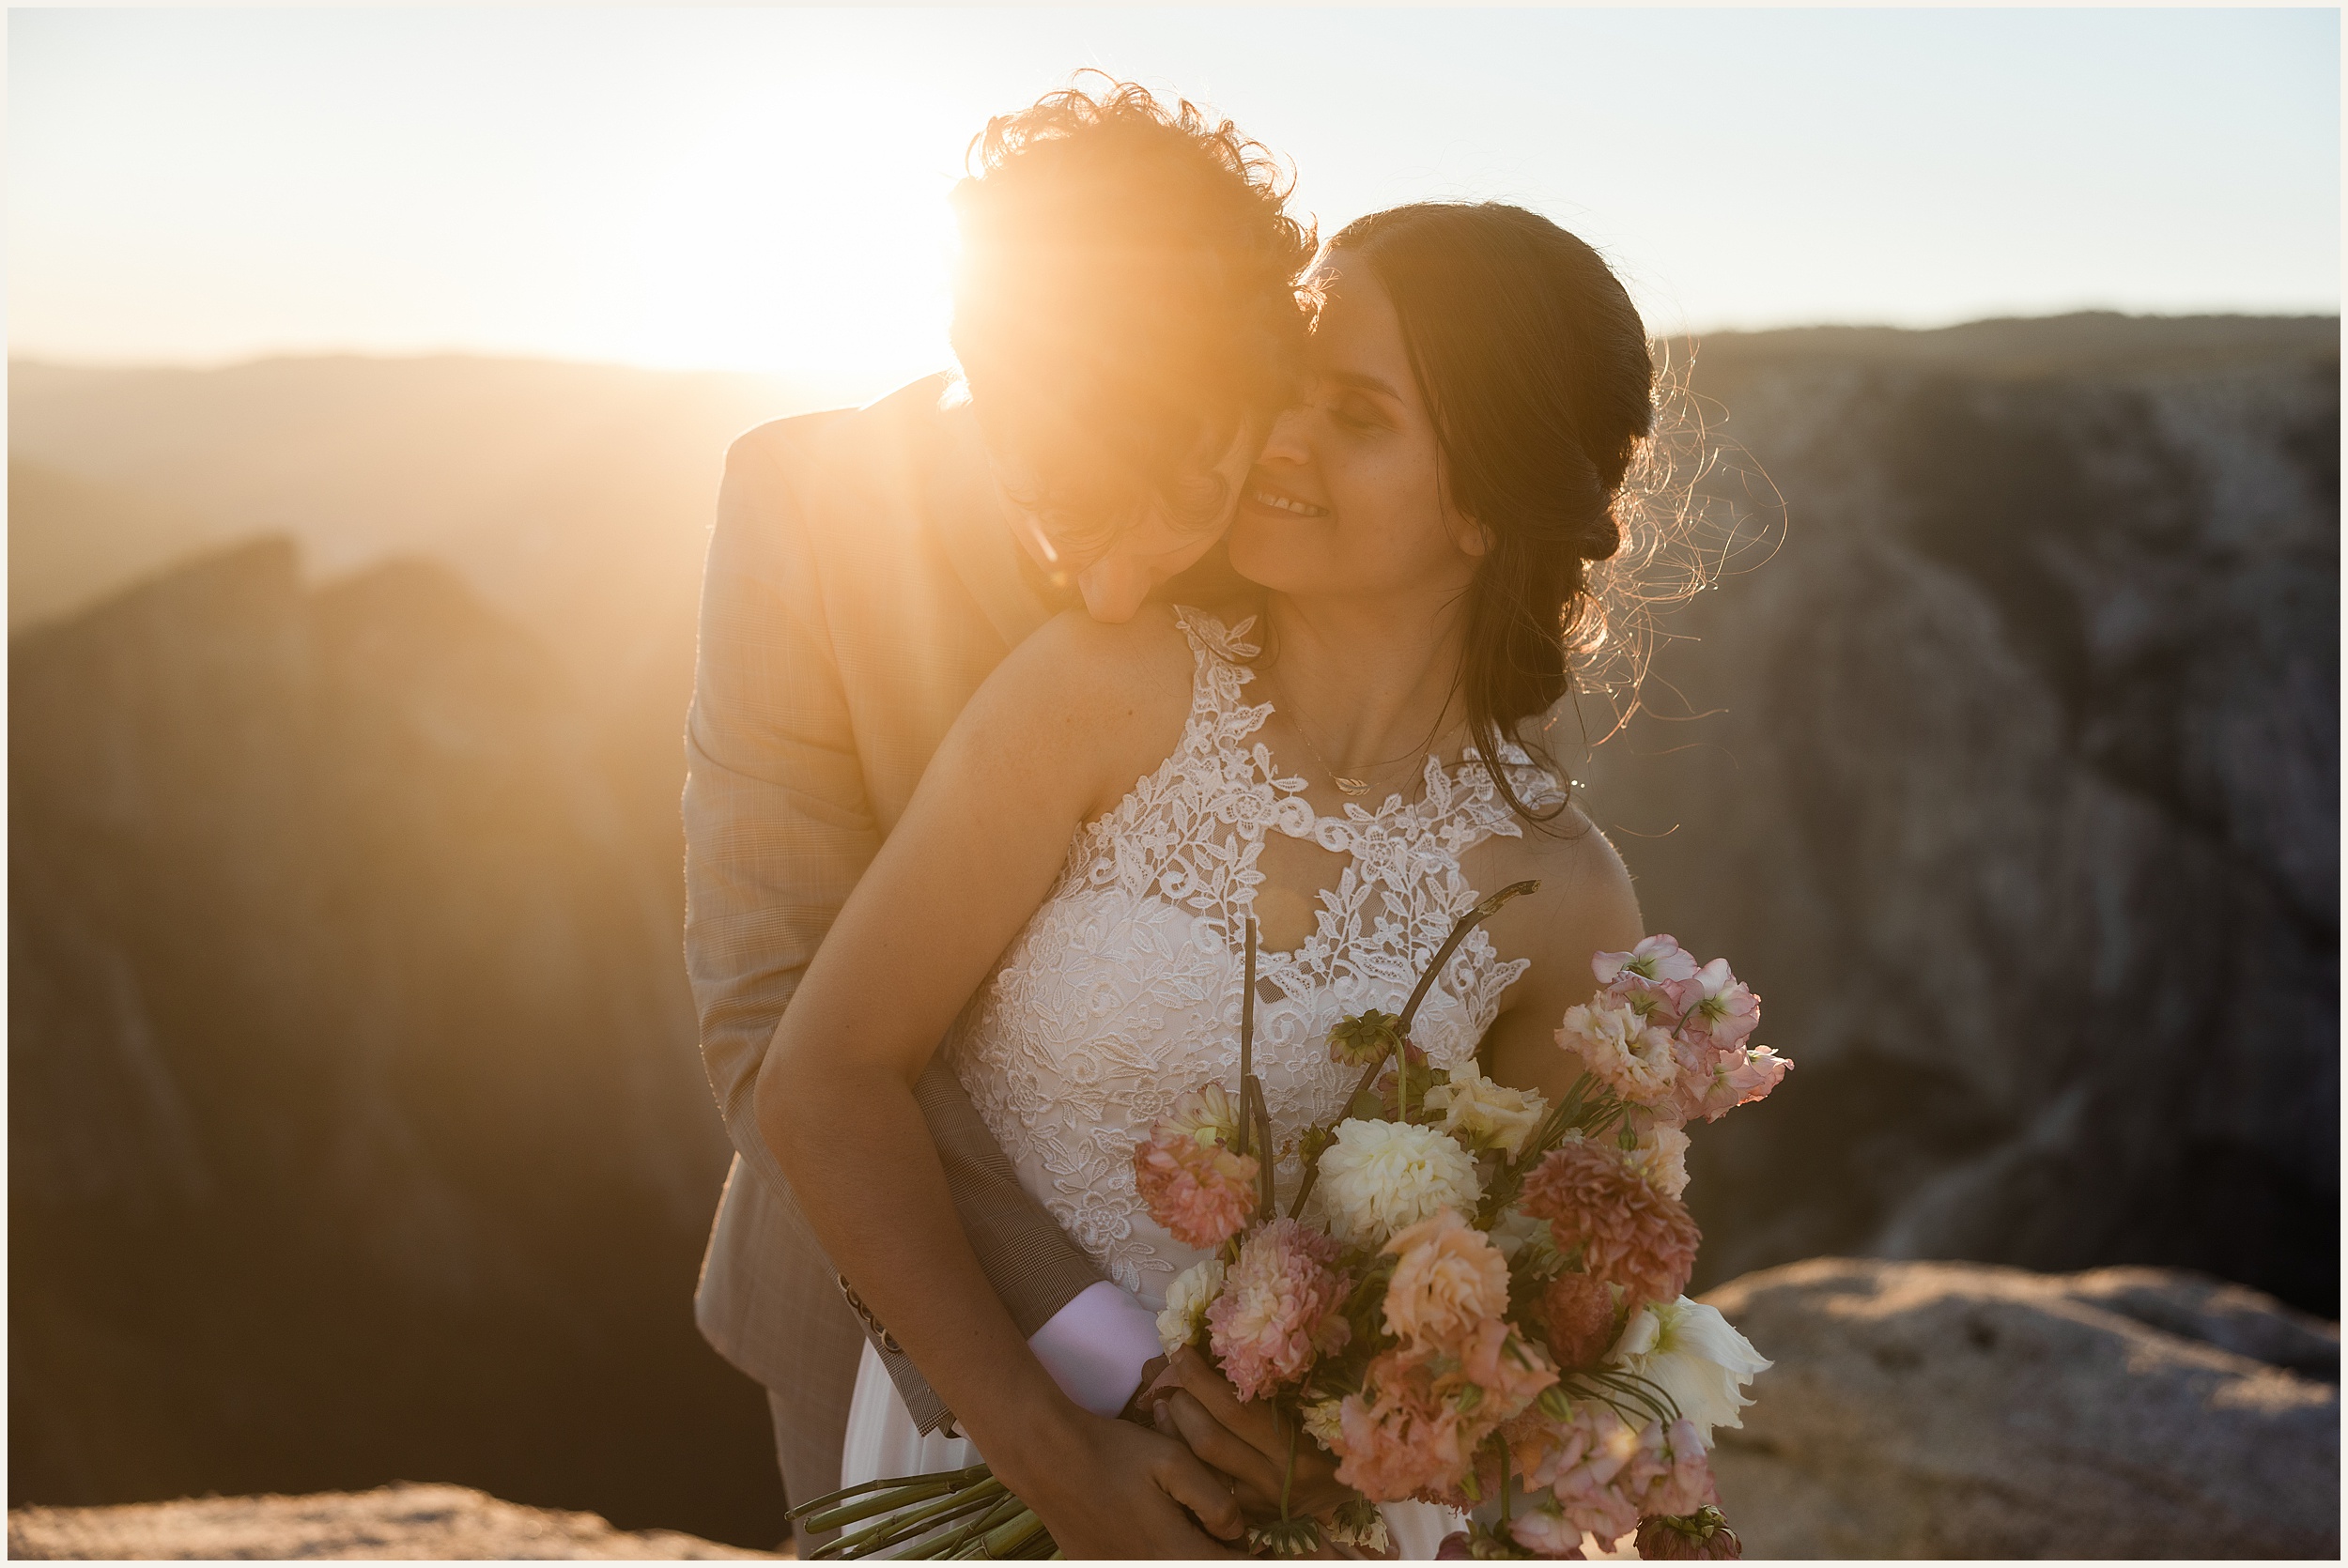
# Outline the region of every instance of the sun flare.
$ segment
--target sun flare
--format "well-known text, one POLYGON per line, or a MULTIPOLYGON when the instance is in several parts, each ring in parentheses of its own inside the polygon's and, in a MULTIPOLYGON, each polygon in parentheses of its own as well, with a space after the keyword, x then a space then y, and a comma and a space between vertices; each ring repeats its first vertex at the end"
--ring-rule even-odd
POLYGON ((946 364, 952 225, 947 199, 961 139, 948 127, 859 125, 853 143, 810 165, 811 131, 825 121, 824 104, 803 100, 747 108, 716 127, 657 177, 632 227, 630 358, 650 364, 715 365, 821 378, 838 377, 891 384, 946 364))

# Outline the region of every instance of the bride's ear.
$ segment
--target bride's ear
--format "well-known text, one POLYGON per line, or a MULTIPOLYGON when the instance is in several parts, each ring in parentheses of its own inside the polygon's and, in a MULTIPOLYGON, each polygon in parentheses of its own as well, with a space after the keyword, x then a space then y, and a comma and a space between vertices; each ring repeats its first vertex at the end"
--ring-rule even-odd
POLYGON ((1457 525, 1453 531, 1454 542, 1461 551, 1472 559, 1479 560, 1491 552, 1497 543, 1492 530, 1465 513, 1457 513, 1457 525))

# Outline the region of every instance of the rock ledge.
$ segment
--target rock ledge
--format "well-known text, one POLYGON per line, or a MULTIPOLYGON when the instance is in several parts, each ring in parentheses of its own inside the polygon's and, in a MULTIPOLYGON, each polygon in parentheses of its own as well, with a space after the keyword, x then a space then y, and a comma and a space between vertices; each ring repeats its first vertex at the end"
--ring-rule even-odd
POLYGON ((9 1558, 41 1560, 730 1560, 768 1556, 673 1531, 623 1532, 595 1514, 536 1509, 503 1501, 473 1489, 451 1484, 399 1483, 364 1492, 200 1499, 94 1508, 27 1507, 9 1510, 8 1540, 9 1558))

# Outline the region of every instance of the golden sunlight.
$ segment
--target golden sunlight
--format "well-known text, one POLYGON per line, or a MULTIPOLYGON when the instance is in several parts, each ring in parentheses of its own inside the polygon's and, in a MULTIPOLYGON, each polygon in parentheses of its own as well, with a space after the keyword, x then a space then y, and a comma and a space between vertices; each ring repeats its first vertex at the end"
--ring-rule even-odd
POLYGON ((915 116, 875 125, 836 92, 837 103, 796 95, 788 103, 749 103, 713 122, 687 152, 657 177, 628 235, 634 274, 623 284, 632 317, 628 359, 645 364, 847 374, 892 384, 945 363, 952 224, 946 199, 968 130, 915 116))

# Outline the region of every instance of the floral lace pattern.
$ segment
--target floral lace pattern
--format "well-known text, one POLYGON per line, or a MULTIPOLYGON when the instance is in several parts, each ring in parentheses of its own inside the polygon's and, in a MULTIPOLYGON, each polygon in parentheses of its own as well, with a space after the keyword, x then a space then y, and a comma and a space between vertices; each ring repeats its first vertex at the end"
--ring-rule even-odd
MULTIPOLYGON (((1031 1192, 1109 1276, 1155 1309, 1173 1275, 1201 1256, 1150 1221, 1135 1189, 1131 1149, 1184 1091, 1213 1079, 1236 1092, 1244 924, 1253 907, 1266 834, 1278 832, 1349 857, 1336 886, 1321 893, 1314 930, 1293 953, 1259 953, 1254 1055, 1276 1137, 1284 1141, 1339 1110, 1356 1073, 1329 1061, 1325 1035, 1340 1017, 1373 1007, 1397 1012, 1459 914, 1481 896, 1463 881, 1459 857, 1488 837, 1522 831, 1480 765, 1446 769, 1428 757, 1422 798, 1321 816, 1303 796, 1304 779, 1280 776, 1257 733, 1272 706, 1245 702, 1252 620, 1228 627, 1197 609, 1175 611, 1196 656, 1191 710, 1178 748, 1109 813, 1080 830, 1056 884, 962 1019, 948 1050, 972 1100, 1031 1192)), ((1421 1007, 1413 1038, 1439 1067, 1472 1058, 1506 990, 1529 965, 1501 959, 1481 929, 1462 943, 1421 1007)), ((1530 805, 1561 799, 1559 783, 1513 746, 1503 755, 1512 784, 1530 805)))

